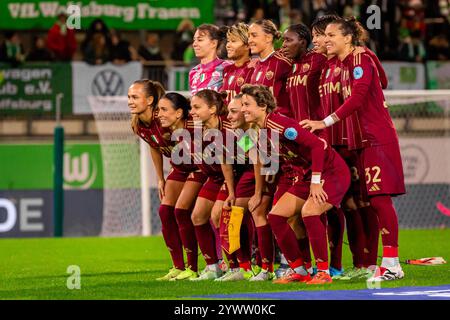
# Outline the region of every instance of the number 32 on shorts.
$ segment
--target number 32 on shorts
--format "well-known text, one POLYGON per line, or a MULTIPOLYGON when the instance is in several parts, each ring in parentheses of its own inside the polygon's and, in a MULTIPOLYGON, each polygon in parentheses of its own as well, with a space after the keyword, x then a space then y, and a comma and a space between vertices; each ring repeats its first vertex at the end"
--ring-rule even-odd
POLYGON ((381 182, 380 174, 381 172, 381 168, 378 166, 372 166, 374 167, 369 168, 371 167, 365 168, 365 170, 366 184, 375 183, 381 182))

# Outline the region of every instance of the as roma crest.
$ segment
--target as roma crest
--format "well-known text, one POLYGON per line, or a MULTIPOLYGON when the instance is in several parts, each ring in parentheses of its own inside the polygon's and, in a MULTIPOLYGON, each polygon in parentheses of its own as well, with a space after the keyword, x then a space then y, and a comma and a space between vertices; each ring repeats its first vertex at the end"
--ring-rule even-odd
POLYGON ((273 77, 274 73, 271 71, 270 71, 266 73, 266 78, 267 80, 271 80, 273 77))
POLYGON ((306 63, 307 64, 303 64, 302 68, 302 72, 307 72, 310 68, 310 64, 306 63))
POLYGON ((334 71, 334 75, 335 77, 339 76, 340 72, 341 72, 341 68, 337 67, 336 67, 334 71))
POLYGON ((242 86, 244 83, 244 78, 243 77, 239 77, 237 80, 237 84, 238 86, 242 86))

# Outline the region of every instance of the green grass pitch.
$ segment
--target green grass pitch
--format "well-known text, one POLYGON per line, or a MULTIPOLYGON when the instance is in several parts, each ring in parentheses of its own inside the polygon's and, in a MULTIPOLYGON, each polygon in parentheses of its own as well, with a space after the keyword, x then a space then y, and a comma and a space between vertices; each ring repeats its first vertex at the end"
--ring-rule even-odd
MULTIPOLYGON (((278 285, 269 282, 265 283, 235 282, 231 283, 203 282, 159 282, 154 279, 166 273, 170 266, 170 259, 161 236, 149 237, 119 238, 73 238, 51 239, 0 239, 0 299, 190 299, 194 295, 310 290, 331 290, 366 289, 365 281, 346 283, 337 280, 332 284, 324 286, 308 286, 301 284, 278 285), (71 265, 79 266, 81 272, 80 289, 67 289, 67 282, 69 275, 66 269, 71 265)), ((448 261, 450 257, 450 229, 440 230, 401 230, 400 235, 400 251, 401 259, 441 256, 448 261)), ((382 283, 382 287, 427 286, 450 284, 450 264, 436 266, 421 266, 403 265, 406 277, 402 280, 382 283)), ((344 245, 343 267, 351 267, 351 258, 348 247, 344 245)), ((200 256, 200 268, 204 268, 204 259, 200 256)))

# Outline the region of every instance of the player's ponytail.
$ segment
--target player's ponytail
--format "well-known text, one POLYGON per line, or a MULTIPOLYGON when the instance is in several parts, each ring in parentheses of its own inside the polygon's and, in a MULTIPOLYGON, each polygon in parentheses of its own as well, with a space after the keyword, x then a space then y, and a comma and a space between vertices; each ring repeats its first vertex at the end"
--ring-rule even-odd
POLYGON ((217 116, 224 115, 227 113, 227 109, 224 101, 227 97, 227 92, 225 91, 220 92, 220 93, 216 91, 208 89, 204 89, 199 91, 194 95, 206 102, 206 103, 210 108, 214 106, 215 106, 217 111, 216 114, 217 116))
POLYGON ((360 22, 357 21, 355 17, 351 17, 346 19, 340 18, 331 23, 338 25, 341 32, 343 36, 351 35, 352 39, 351 43, 354 46, 364 46, 369 39, 367 30, 363 26, 360 22))
POLYGON ((261 27, 264 33, 272 35, 273 39, 273 41, 280 39, 282 35, 280 31, 277 28, 274 22, 270 21, 272 20, 262 19, 264 20, 258 20, 252 23, 261 27))
MULTIPOLYGON (((162 96, 165 94, 165 89, 160 82, 147 79, 141 79, 133 82, 133 84, 139 84, 143 86, 142 89, 146 97, 146 98, 153 97, 152 104, 148 107, 153 110, 154 110, 162 96)), ((139 119, 139 114, 133 114, 131 121, 131 126, 134 132, 136 133, 138 129, 139 119)))
POLYGON ((274 111, 276 107, 276 102, 274 97, 272 93, 268 87, 261 85, 254 85, 246 84, 242 86, 241 91, 242 95, 248 95, 252 97, 256 102, 259 107, 266 107, 267 112, 269 113, 274 111))
POLYGON ((188 99, 184 96, 178 93, 174 92, 169 92, 164 95, 161 99, 165 99, 169 100, 173 108, 176 110, 182 109, 183 113, 183 115, 182 119, 187 119, 189 115, 190 109, 191 109, 189 99, 188 99))
POLYGON ((211 24, 201 24, 197 29, 199 32, 203 34, 207 34, 210 39, 213 40, 217 40, 217 45, 216 49, 219 48, 222 43, 222 42, 226 40, 226 36, 228 29, 227 25, 219 28, 219 27, 215 25, 211 24))

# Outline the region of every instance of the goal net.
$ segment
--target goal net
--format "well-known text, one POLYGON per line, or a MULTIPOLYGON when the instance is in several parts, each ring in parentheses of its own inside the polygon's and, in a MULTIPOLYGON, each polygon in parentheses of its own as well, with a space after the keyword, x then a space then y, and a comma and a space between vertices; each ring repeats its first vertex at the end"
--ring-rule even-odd
POLYGON ((448 163, 450 156, 450 90, 395 90, 393 91, 385 91, 386 100, 399 137, 405 179, 407 194, 393 199, 399 218, 399 224, 401 228, 450 228, 450 167, 448 163))
MULTIPOLYGON (((409 91, 385 91, 386 101, 399 136, 407 191, 406 195, 395 198, 394 203, 399 215, 400 228, 427 228, 450 227, 450 167, 448 163, 450 156, 450 90, 409 91)), ((104 183, 103 225, 101 235, 108 236, 150 235, 160 233, 161 223, 158 215, 159 201, 154 169, 150 158, 148 145, 131 132, 130 115, 127 105, 127 97, 88 97, 95 118, 102 154, 104 183)), ((165 159, 165 174, 167 175, 169 167, 167 159, 165 159)), ((189 92, 179 92, 187 96, 189 92)))

